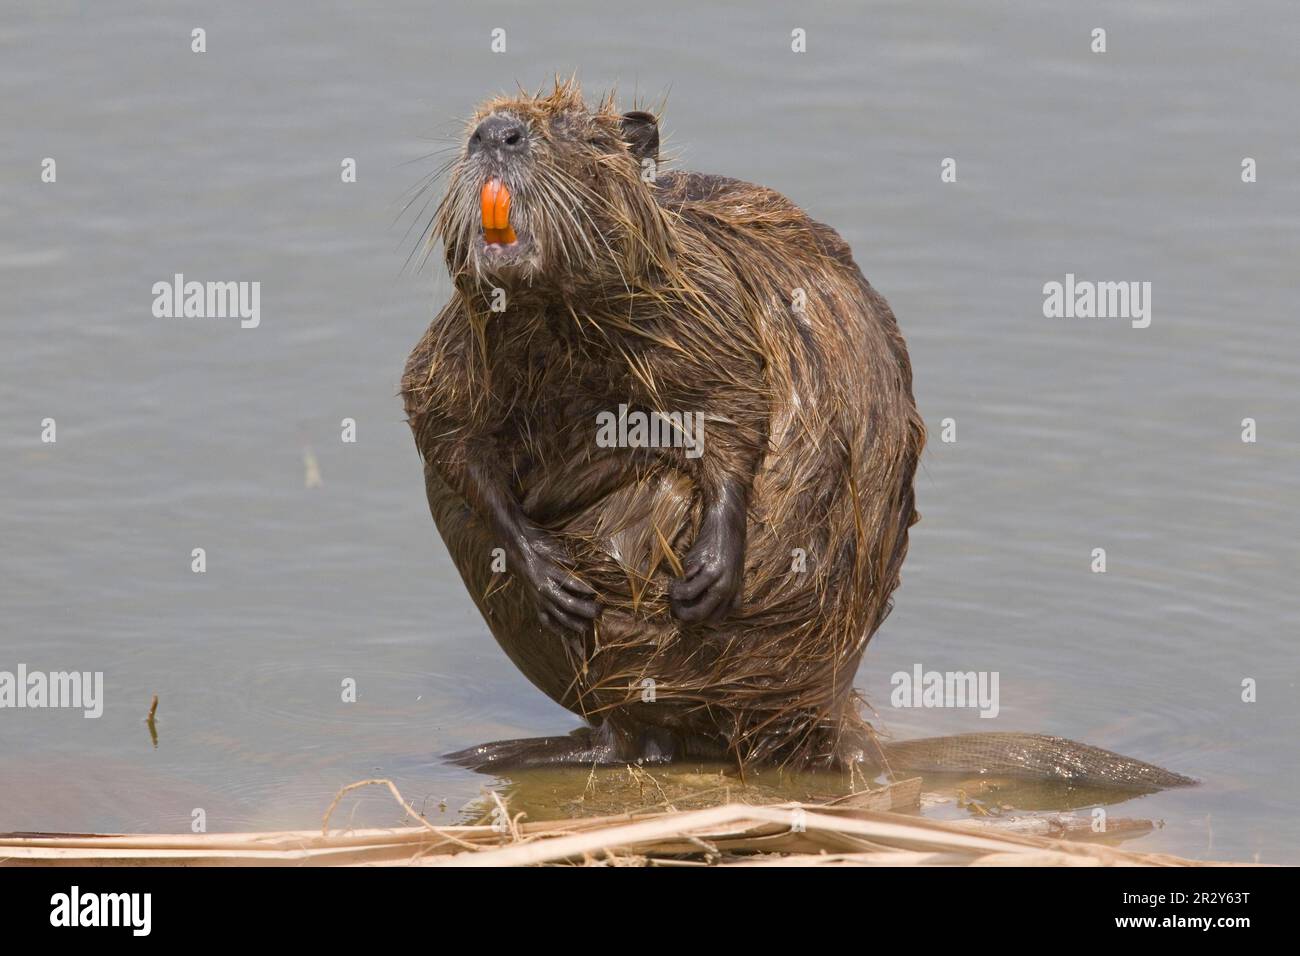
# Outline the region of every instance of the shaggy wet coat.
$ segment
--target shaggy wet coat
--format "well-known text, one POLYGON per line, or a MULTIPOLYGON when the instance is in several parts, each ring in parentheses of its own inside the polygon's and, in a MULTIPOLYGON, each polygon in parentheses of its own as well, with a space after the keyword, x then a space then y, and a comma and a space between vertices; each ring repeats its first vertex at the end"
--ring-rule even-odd
POLYGON ((497 166, 469 151, 454 164, 434 225, 456 291, 411 354, 401 389, 424 466, 427 495, 438 530, 492 633, 515 664, 544 693, 597 726, 630 758, 654 751, 837 765, 863 744, 851 686, 864 648, 889 611, 914 521, 913 475, 924 441, 905 345, 889 306, 864 278, 840 236, 770 189, 722 177, 668 170, 657 160, 657 119, 642 113, 619 114, 610 98, 588 107, 574 83, 557 83, 553 91, 490 101, 471 120, 467 141, 487 118, 504 115, 527 131, 524 158, 497 166), (704 622, 683 621, 672 605, 672 589, 696 540, 710 494, 741 488, 743 571, 736 600, 704 622), (545 536, 544 549, 593 592, 600 616, 579 630, 546 619, 488 513, 482 486, 493 486, 545 536), (704 414, 703 455, 691 459, 683 448, 608 448, 597 445, 597 417, 624 404, 632 410, 704 414), (499 176, 512 198, 510 218, 521 238, 515 252, 484 248, 477 212, 485 175, 499 176))

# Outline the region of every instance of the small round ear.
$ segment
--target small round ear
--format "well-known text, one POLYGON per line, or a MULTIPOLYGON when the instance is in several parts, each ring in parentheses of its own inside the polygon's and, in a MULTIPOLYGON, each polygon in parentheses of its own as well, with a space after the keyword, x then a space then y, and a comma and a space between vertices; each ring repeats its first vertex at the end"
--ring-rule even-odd
POLYGON ((640 111, 630 111, 621 117, 622 135, 629 145, 630 152, 639 159, 649 158, 657 162, 659 145, 659 131, 656 117, 648 112, 640 111))

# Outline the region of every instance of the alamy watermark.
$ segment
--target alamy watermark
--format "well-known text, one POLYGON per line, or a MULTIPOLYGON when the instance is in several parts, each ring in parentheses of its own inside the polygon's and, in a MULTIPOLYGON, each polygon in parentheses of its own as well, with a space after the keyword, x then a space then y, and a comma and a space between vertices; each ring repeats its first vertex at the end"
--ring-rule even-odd
POLYGON ((1129 319, 1133 328, 1148 328, 1151 323, 1151 281, 1096 282, 1076 279, 1074 273, 1067 273, 1064 282, 1050 281, 1043 285, 1043 315, 1048 318, 1120 318, 1129 319))
POLYGON ((162 281, 154 283, 151 291, 155 297, 152 308, 153 315, 158 318, 240 318, 241 329, 257 328, 260 323, 260 281, 211 281, 207 282, 185 281, 183 273, 175 273, 172 282, 162 281))
POLYGON ((891 676, 891 705, 897 708, 979 708, 981 718, 995 718, 1000 711, 999 696, 999 673, 995 671, 944 672, 925 671, 921 663, 916 663, 911 672, 899 671, 891 676))
POLYGON ((52 927, 119 927, 131 929, 134 936, 148 936, 151 931, 151 913, 152 895, 148 892, 99 893, 82 891, 78 885, 72 885, 67 893, 55 893, 50 899, 51 909, 49 920, 52 927))
POLYGON ((103 712, 103 672, 53 672, 29 671, 26 664, 19 663, 15 672, 0 670, 0 709, 49 708, 83 709, 84 717, 90 719, 99 718, 103 712))
POLYGON ((704 431, 704 415, 700 412, 657 412, 629 411, 627 404, 619 404, 617 413, 606 410, 597 414, 596 445, 602 448, 660 448, 665 447, 684 448, 687 459, 699 458, 703 453, 704 431))

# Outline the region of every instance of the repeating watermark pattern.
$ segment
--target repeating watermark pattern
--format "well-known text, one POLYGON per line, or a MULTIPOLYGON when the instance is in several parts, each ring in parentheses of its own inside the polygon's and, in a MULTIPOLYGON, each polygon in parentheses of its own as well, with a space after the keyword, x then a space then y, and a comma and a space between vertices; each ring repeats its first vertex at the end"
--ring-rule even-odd
POLYGON ((25 663, 19 663, 15 671, 0 671, 0 709, 82 709, 84 718, 96 719, 102 716, 104 704, 103 692, 104 672, 56 671, 49 672, 29 670, 25 663))
POLYGON ((490 826, 494 832, 502 834, 510 832, 511 826, 511 821, 508 809, 495 791, 486 791, 487 795, 494 800, 495 804, 491 810, 490 817, 490 826))
POLYGON ((56 893, 51 898, 50 925, 54 927, 130 927, 134 936, 148 936, 151 931, 151 913, 152 895, 148 892, 114 893, 82 893, 78 885, 72 885, 68 893, 56 893))
MULTIPOLYGON (((1152 283, 1148 281, 1089 281, 1066 272, 1063 280, 1044 283, 1042 315, 1050 319, 1123 319, 1139 330, 1152 324, 1152 283)), ((260 281, 187 281, 179 271, 173 278, 152 284, 154 318, 239 319, 241 329, 260 328, 260 281)), ((688 460, 703 457, 705 426, 703 413, 632 410, 626 403, 596 415, 595 444, 601 448, 681 448, 688 460)), ((951 708, 978 709, 980 718, 996 718, 1000 712, 999 671, 928 671, 918 662, 910 671, 896 671, 891 678, 893 708, 951 708)), ((31 671, 21 662, 13 672, 0 670, 0 708, 80 708, 87 719, 99 718, 104 712, 104 672, 31 671)), ((57 927, 125 927, 142 937, 151 933, 151 893, 84 893, 74 886, 51 897, 50 924, 57 927)), ((321 485, 320 467, 312 448, 303 446, 304 482, 309 489, 321 485)), ((627 689, 644 703, 655 703, 660 685, 648 677, 631 682, 627 689)), ((798 287, 791 290, 789 309, 807 328, 807 291, 798 287)), ((512 821, 504 805, 494 792, 497 805, 491 812, 491 829, 500 833, 510 832, 512 821)), ((790 573, 807 572, 808 551, 786 543, 791 557, 790 573)), ((496 26, 489 33, 490 54, 507 54, 506 29, 496 26)), ((957 183, 957 159, 947 155, 940 160, 940 183, 957 183)), ((1089 30, 1091 53, 1107 54, 1107 31, 1100 27, 1089 30)), ((350 156, 340 159, 340 182, 357 183, 357 160, 350 156)), ((807 53, 807 31, 799 26, 789 31, 790 52, 807 53)), ((957 421, 950 417, 941 419, 940 442, 951 445, 957 442, 957 421)), ((506 289, 491 289, 488 307, 494 314, 507 311, 506 289)), ((341 681, 340 701, 357 702, 357 679, 348 676, 341 681)), ((658 167, 656 157, 640 161, 641 181, 655 184, 658 167)), ((40 182, 53 184, 58 180, 54 157, 41 160, 40 182)), ((1249 156, 1241 158, 1240 181, 1256 183, 1256 160, 1249 156)), ((798 805, 789 812, 792 832, 806 831, 807 813, 798 805)), ((1256 419, 1241 418, 1241 443, 1256 443, 1256 419)), ((356 419, 344 418, 340 423, 342 443, 356 443, 356 419)), ((206 29, 196 28, 191 31, 191 52, 206 54, 206 29)), ((1091 572, 1106 574, 1106 549, 1091 549, 1091 572)), ((1069 36, 1070 48, 1081 54, 1086 26, 1076 23, 1069 36)), ((1256 680, 1241 678, 1241 701, 1252 704, 1256 699, 1256 680)), ((766 40, 780 56, 787 24, 779 24, 766 40)), ((55 419, 41 419, 41 443, 56 442, 55 419)), ((491 571, 506 572, 506 549, 491 549, 491 571)), ((193 548, 191 572, 206 573, 206 550, 193 548)), ((1106 833, 1106 809, 1091 809, 1093 832, 1106 833)), ((206 811, 192 809, 192 832, 207 832, 206 811)), ((1223 440, 1237 414, 1228 411, 1213 428, 1223 440)), ((1216 174, 1226 178, 1233 151, 1219 158, 1216 174)), ((173 32, 168 42, 179 47, 184 35, 183 26, 173 32)), ((924 160, 923 176, 933 175, 933 153, 924 160)), ((671 697, 673 684, 664 676, 665 701, 671 697)), ((73 159, 74 182, 85 175, 73 159)), ((1147 898, 1125 893, 1125 902, 1147 898)), ((22 429, 29 434, 32 415, 22 429)), ((475 44, 481 55, 481 31, 475 44)), ((31 158, 23 162, 29 177, 31 158)), ((74 424, 72 443, 80 439, 74 424)), ((1229 676, 1220 692, 1231 686, 1229 676)))
POLYGON ((978 708, 980 718, 995 718, 1000 711, 999 694, 999 671, 944 672, 924 670, 922 664, 916 663, 911 672, 897 671, 891 677, 891 706, 898 708, 978 708))
POLYGON ((154 283, 151 290, 154 297, 151 313, 157 318, 239 318, 241 327, 246 329, 257 328, 260 324, 260 281, 186 281, 182 273, 176 273, 171 282, 161 281, 154 283))
POLYGON ((807 311, 807 291, 802 287, 795 287, 791 289, 790 300, 790 312, 797 317, 802 317, 806 315, 807 311))
POLYGON ((1129 319, 1133 328, 1148 328, 1151 323, 1151 281, 1104 281, 1076 280, 1074 273, 1067 273, 1064 282, 1050 281, 1043 285, 1043 315, 1048 318, 1118 318, 1129 319))
POLYGON ((629 411, 629 405, 619 404, 617 412, 603 411, 596 415, 596 445, 603 448, 684 448, 687 459, 696 459, 702 456, 704 448, 704 414, 700 412, 659 412, 629 411))

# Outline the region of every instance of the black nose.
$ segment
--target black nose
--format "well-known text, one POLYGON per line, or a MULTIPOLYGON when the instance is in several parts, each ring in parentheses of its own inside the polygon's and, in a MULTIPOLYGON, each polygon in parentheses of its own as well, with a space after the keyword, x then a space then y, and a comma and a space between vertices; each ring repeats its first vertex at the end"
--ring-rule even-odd
POLYGON ((470 139, 469 150, 472 154, 481 149, 486 149, 501 153, 515 153, 522 152, 526 144, 525 129, 522 123, 512 117, 494 114, 483 120, 475 130, 470 139))

